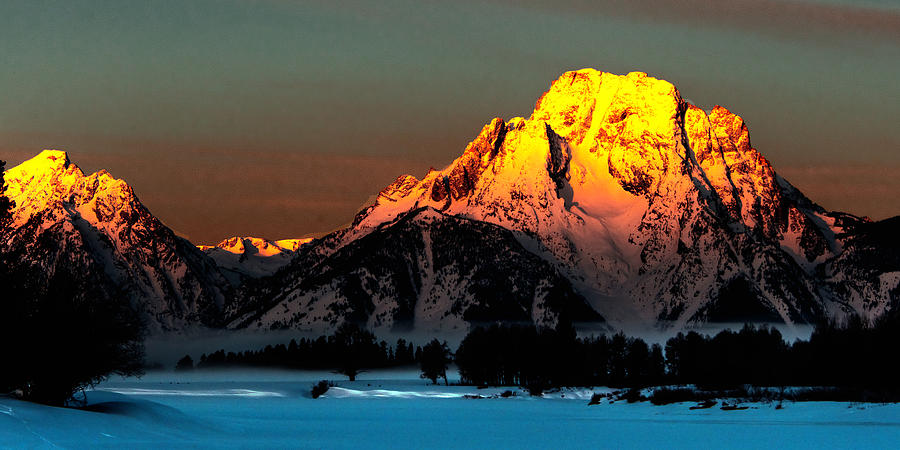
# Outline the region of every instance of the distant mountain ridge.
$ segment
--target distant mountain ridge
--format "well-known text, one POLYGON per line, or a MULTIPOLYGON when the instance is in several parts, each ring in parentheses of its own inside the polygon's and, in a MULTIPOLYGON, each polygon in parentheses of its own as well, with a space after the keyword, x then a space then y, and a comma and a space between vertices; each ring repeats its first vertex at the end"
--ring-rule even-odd
POLYGON ((175 329, 186 324, 227 327, 329 329, 348 319, 379 329, 453 330, 484 322, 523 321, 551 325, 560 321, 604 321, 612 326, 633 323, 680 327, 709 322, 775 321, 806 323, 856 312, 872 319, 897 308, 900 298, 900 262, 897 258, 897 218, 878 222, 821 208, 782 178, 750 142, 749 131, 741 117, 719 106, 707 112, 685 101, 673 84, 636 72, 623 76, 586 69, 564 73, 537 102, 530 118, 492 119, 454 162, 419 179, 408 174, 397 178, 347 227, 315 240, 270 241, 256 238, 231 238, 215 246, 193 247, 151 216, 125 184, 102 171, 86 177, 60 152, 46 152, 7 172, 8 193, 17 203, 14 226, 4 233, 4 247, 51 274, 53 257, 93 261, 112 285, 124 286, 162 329, 175 329))
POLYGON ((237 286, 243 283, 249 278, 258 278, 274 274, 280 268, 289 263, 301 246, 312 241, 312 238, 285 239, 273 241, 261 238, 251 237, 233 237, 224 240, 214 246, 199 245, 198 248, 212 258, 230 281, 237 286))

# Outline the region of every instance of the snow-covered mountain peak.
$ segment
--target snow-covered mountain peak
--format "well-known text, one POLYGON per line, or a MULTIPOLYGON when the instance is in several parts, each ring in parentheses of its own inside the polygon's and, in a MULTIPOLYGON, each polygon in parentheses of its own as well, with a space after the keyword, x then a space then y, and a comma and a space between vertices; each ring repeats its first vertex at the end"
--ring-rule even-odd
POLYGON ((178 237, 144 207, 127 183, 102 170, 87 176, 61 151, 47 150, 6 172, 7 194, 15 203, 12 226, 3 232, 0 246, 9 253, 24 255, 19 263, 42 274, 34 282, 44 279, 44 285, 59 272, 94 285, 103 286, 122 301, 132 300, 145 317, 152 331, 180 328, 189 324, 214 324, 225 299, 226 282, 211 261, 184 239, 178 237))
POLYGON ((447 214, 488 222, 522 233, 523 242, 537 240, 540 254, 561 267, 597 305, 602 315, 613 320, 642 317, 646 320, 701 321, 722 315, 713 306, 733 284, 745 279, 764 280, 749 289, 771 316, 790 321, 818 313, 800 306, 815 294, 782 280, 782 272, 793 270, 791 260, 808 274, 837 250, 835 219, 776 174, 771 164, 750 143, 748 128, 741 117, 718 105, 709 114, 684 100, 675 86, 637 71, 623 76, 585 68, 561 75, 538 100, 530 118, 492 119, 449 167, 429 172, 421 181, 411 176, 401 177, 385 189, 374 204, 360 213, 334 248, 338 248, 402 217, 405 212, 427 206, 447 214))
POLYGON ((256 255, 262 257, 267 257, 295 251, 304 244, 310 242, 313 238, 288 239, 272 241, 263 238, 251 237, 231 237, 220 242, 214 246, 207 246, 203 245, 197 246, 202 250, 208 250, 216 248, 235 255, 256 255))
POLYGON ((684 102, 675 86, 668 82, 651 77, 642 72, 633 72, 623 76, 589 69, 563 73, 537 101, 531 119, 547 121, 555 131, 566 137, 572 145, 590 144, 591 151, 609 151, 608 146, 624 133, 624 138, 639 137, 644 134, 653 134, 667 137, 674 129, 676 117, 684 102))
POLYGON ((596 153, 595 157, 606 159, 607 170, 617 179, 625 190, 648 198, 654 195, 666 172, 681 172, 686 151, 679 147, 680 114, 685 104, 676 88, 670 83, 650 77, 639 71, 622 76, 589 69, 582 70, 564 73, 537 102, 531 120, 544 120, 579 152, 596 153))
POLYGON ((224 240, 214 246, 199 245, 198 248, 212 258, 230 281, 235 285, 239 285, 248 278, 256 278, 272 274, 289 262, 300 248, 314 239, 310 238, 286 239, 275 241, 253 237, 233 237, 224 240))
POLYGON ((29 171, 36 174, 42 172, 52 172, 66 169, 70 163, 68 155, 65 151, 53 149, 46 149, 34 157, 22 163, 29 171))
POLYGON ((42 185, 71 184, 72 181, 84 176, 83 172, 75 165, 70 162, 65 152, 56 150, 45 150, 36 156, 6 171, 5 175, 7 183, 9 183, 7 195, 20 195, 23 190, 29 187, 35 187, 42 185))
POLYGON ((7 195, 17 204, 14 213, 14 225, 19 226, 29 221, 34 215, 48 210, 61 209, 66 205, 77 210, 86 220, 95 225, 99 222, 111 221, 115 212, 127 214, 137 200, 132 189, 123 180, 117 179, 104 170, 86 176, 78 166, 70 161, 66 152, 55 150, 45 150, 38 155, 7 171, 5 177, 8 186, 7 195))

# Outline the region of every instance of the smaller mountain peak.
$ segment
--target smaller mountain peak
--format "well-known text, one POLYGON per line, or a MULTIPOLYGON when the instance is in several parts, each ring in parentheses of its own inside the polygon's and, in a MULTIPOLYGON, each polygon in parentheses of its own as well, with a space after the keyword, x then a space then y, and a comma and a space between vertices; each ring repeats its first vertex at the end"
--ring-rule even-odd
POLYGON ((45 150, 37 155, 6 171, 5 178, 7 185, 7 195, 15 201, 20 211, 25 210, 33 211, 42 209, 47 206, 49 200, 56 195, 69 195, 71 191, 83 177, 83 172, 74 164, 70 162, 66 153, 58 150, 45 150))
POLYGON ((261 257, 268 257, 278 255, 287 252, 295 252, 303 245, 312 241, 314 238, 283 239, 276 241, 271 241, 267 239, 248 236, 243 237, 239 236, 235 236, 224 240, 214 246, 208 245, 200 245, 197 247, 206 252, 220 250, 237 255, 255 255, 261 257))
POLYGON ((71 163, 66 152, 59 150, 43 150, 42 152, 18 166, 27 172, 32 174, 62 172, 69 168, 71 163))
POLYGON ((66 152, 62 150, 50 149, 45 149, 35 157, 52 161, 60 161, 64 164, 68 164, 69 160, 68 156, 66 152))
POLYGON ((215 246, 216 247, 234 254, 243 254, 245 250, 245 245, 244 238, 240 237, 232 237, 222 241, 215 246))

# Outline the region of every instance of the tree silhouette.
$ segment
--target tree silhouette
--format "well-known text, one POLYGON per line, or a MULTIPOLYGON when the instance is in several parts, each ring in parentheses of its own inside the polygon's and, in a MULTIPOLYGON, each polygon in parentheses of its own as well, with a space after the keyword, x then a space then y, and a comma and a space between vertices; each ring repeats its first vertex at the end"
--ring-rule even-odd
POLYGON ((126 376, 141 374, 143 361, 142 325, 128 303, 109 296, 64 271, 57 273, 40 289, 28 282, 34 271, 19 269, 15 271, 16 281, 5 293, 10 295, 3 300, 8 309, 0 318, 0 352, 3 356, 4 370, 0 371, 0 390, 17 392, 25 399, 53 405, 64 405, 79 391, 106 379, 113 374, 126 376))
POLYGON ((440 342, 435 338, 422 348, 420 364, 421 372, 421 378, 431 379, 432 384, 436 384, 438 378, 443 378, 448 385, 446 372, 449 365, 452 360, 452 354, 446 342, 440 342))
POLYGON ((175 367, 175 371, 189 371, 194 369, 194 364, 193 360, 190 355, 186 355, 178 361, 175 367))
POLYGON ((415 361, 415 350, 412 343, 408 343, 405 339, 399 337, 394 352, 394 359, 397 365, 412 365, 415 361))
POLYGON ((354 381, 363 368, 369 367, 373 363, 372 356, 378 354, 380 350, 373 333, 363 329, 354 323, 346 322, 336 330, 333 339, 337 362, 337 373, 347 376, 350 381, 354 381))

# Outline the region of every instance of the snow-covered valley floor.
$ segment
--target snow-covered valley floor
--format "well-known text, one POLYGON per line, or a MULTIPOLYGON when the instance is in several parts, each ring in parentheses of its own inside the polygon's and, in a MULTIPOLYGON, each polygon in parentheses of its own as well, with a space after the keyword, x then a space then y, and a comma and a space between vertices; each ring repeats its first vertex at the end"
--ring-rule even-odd
POLYGON ((0 447, 92 448, 106 446, 131 448, 142 447, 391 448, 681 448, 895 448, 900 439, 900 405, 832 403, 784 403, 784 409, 776 409, 774 404, 746 404, 751 409, 725 412, 719 409, 689 410, 693 403, 654 406, 647 402, 587 405, 592 392, 604 392, 608 389, 568 390, 534 398, 520 392, 512 398, 469 399, 465 395, 493 396, 507 390, 428 385, 412 371, 362 373, 360 380, 351 383, 332 373, 251 371, 177 374, 170 372, 151 373, 140 379, 113 379, 88 392, 88 409, 51 408, 0 396, 0 447), (317 400, 310 397, 311 384, 321 379, 335 380, 339 384, 317 400))

